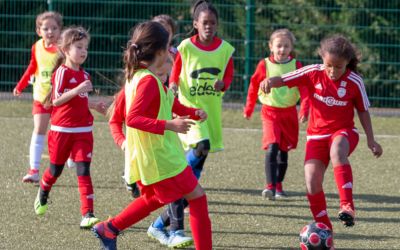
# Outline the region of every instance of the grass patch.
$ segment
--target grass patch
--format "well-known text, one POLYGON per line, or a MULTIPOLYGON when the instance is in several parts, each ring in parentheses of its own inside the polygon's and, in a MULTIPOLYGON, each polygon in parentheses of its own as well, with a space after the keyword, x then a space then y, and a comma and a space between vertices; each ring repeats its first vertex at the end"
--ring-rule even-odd
MULTIPOLYGON (((301 228, 312 220, 305 194, 303 171, 304 143, 304 132, 300 135, 299 148, 289 153, 289 166, 284 186, 290 196, 287 200, 267 201, 262 199, 261 192, 265 182, 264 171, 264 153, 261 149, 261 135, 259 113, 255 113, 251 122, 243 119, 239 110, 224 110, 224 125, 225 151, 209 155, 201 182, 208 195, 210 215, 213 225, 214 249, 298 249, 298 234, 301 228)), ((50 197, 49 209, 45 216, 39 217, 34 214, 33 204, 37 191, 37 187, 21 183, 21 179, 27 169, 29 146, 32 128, 31 102, 2 101, 0 106, 1 154, 0 182, 4 188, 0 200, 3 217, 3 229, 1 233, 0 249, 98 249, 97 239, 88 231, 80 230, 79 196, 75 171, 66 168, 52 191, 50 197)), ((350 159, 354 170, 355 184, 354 192, 357 211, 356 227, 349 229, 343 228, 335 218, 339 203, 331 167, 326 175, 324 188, 327 195, 328 208, 335 230, 336 249, 400 249, 399 223, 400 199, 400 182, 397 174, 399 158, 398 147, 400 141, 399 118, 372 117, 377 138, 384 148, 384 155, 379 159, 375 159, 367 148, 365 137, 361 136, 359 146, 350 159)), ((130 196, 125 190, 120 177, 123 170, 123 154, 113 143, 105 118, 96 116, 94 136, 95 140, 94 156, 92 166, 92 175, 95 191, 95 214, 102 219, 107 219, 109 215, 115 215, 130 202, 130 196)), ((152 220, 158 216, 158 211, 127 230, 124 235, 118 238, 119 249, 166 249, 147 237, 146 231, 152 220)), ((46 147, 41 172, 49 165, 46 147)), ((190 231, 186 220, 186 232, 190 231)))

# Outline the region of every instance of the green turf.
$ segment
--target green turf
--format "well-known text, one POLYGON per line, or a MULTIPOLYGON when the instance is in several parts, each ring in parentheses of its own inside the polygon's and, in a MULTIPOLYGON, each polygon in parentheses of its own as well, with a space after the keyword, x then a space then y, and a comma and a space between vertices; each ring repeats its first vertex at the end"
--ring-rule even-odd
MULTIPOLYGON (((312 219, 305 196, 302 164, 304 153, 304 127, 303 125, 298 149, 289 153, 289 167, 284 186, 291 198, 274 202, 262 200, 261 193, 264 182, 264 153, 261 149, 261 132, 258 112, 250 122, 243 119, 240 112, 235 110, 225 110, 224 115, 224 125, 225 151, 211 155, 207 161, 201 183, 205 188, 208 196, 210 215, 213 225, 213 235, 214 249, 298 249, 298 234, 301 228, 312 219)), ((29 144, 32 128, 31 107, 29 102, 1 101, 0 106, 1 148, 0 161, 0 182, 3 187, 0 198, 2 221, 0 236, 0 249, 98 249, 98 240, 88 231, 80 230, 79 195, 74 171, 66 169, 50 194, 51 203, 46 214, 41 217, 35 215, 33 205, 37 190, 35 186, 21 183, 21 179, 27 169, 29 144)), ((388 118, 372 117, 377 138, 384 148, 384 154, 381 159, 375 159, 366 147, 365 137, 362 135, 357 149, 350 159, 354 168, 355 185, 354 189, 357 212, 356 227, 348 229, 343 228, 335 218, 338 207, 337 193, 330 167, 325 179, 325 191, 327 195, 328 211, 333 221, 337 249, 400 249, 400 182, 398 177, 400 157, 398 152, 400 141, 400 118, 388 118)), ((121 182, 121 175, 123 168, 123 156, 112 140, 105 119, 96 116, 95 131, 95 144, 92 173, 95 190, 95 213, 99 218, 104 219, 116 214, 130 202, 130 197, 121 182)), ((154 212, 148 218, 127 230, 118 239, 119 249, 166 249, 146 236, 146 230, 152 220, 159 214, 154 212)), ((43 166, 48 166, 48 158, 44 157, 43 166)))

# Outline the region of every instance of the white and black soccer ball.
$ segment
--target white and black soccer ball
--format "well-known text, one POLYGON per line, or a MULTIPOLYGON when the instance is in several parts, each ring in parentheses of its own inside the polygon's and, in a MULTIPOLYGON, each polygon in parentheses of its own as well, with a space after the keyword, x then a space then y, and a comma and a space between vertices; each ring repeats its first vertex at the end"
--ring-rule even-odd
POLYGON ((332 246, 333 243, 332 232, 329 227, 322 223, 317 222, 313 222, 305 226, 304 226, 300 233, 300 246, 302 250, 329 250, 332 246))

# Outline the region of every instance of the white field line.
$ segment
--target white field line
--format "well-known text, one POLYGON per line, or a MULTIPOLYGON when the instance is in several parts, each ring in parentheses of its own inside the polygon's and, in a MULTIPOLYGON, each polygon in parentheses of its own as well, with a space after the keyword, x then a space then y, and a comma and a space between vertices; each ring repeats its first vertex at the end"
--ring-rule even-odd
MULTIPOLYGON (((262 129, 246 128, 223 128, 224 130, 238 132, 262 132, 262 129)), ((400 139, 400 135, 397 135, 375 134, 374 137, 379 138, 395 138, 400 139)), ((301 134, 305 135, 307 133, 304 131, 300 131, 300 135, 301 134)), ((365 136, 365 134, 361 133, 360 132, 360 136, 366 137, 365 136)))
MULTIPOLYGON (((254 128, 229 128, 225 127, 223 128, 225 131, 242 132, 248 132, 257 133, 262 132, 262 129, 254 128)), ((28 120, 32 121, 32 118, 22 117, 0 117, 0 120, 28 120)), ((396 135, 380 134, 375 134, 374 136, 377 138, 393 138, 400 139, 400 135, 396 135)), ((108 122, 102 121, 95 121, 95 124, 105 124, 108 122)), ((306 134, 305 131, 300 131, 300 134, 304 135, 306 134)), ((359 135, 365 137, 365 134, 361 133, 359 135)))

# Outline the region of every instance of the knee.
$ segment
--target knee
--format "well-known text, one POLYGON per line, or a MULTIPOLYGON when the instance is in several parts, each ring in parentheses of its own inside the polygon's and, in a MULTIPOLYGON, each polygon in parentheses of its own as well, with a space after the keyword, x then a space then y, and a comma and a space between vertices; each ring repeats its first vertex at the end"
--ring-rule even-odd
POLYGON ((199 142, 196 146, 194 150, 197 157, 203 157, 207 155, 210 149, 210 142, 209 140, 206 140, 199 142))
POLYGON ((90 176, 90 162, 76 162, 77 168, 76 166, 76 170, 77 176, 90 176))
POLYGON ((267 150, 266 153, 266 157, 271 161, 276 162, 277 160, 277 158, 279 150, 279 145, 276 143, 274 143, 269 145, 267 150))
POLYGON ((279 156, 278 160, 280 164, 287 164, 288 162, 288 152, 284 151, 279 151, 279 156))
POLYGON ((343 164, 347 162, 348 161, 348 157, 346 152, 345 151, 339 148, 334 148, 336 149, 331 149, 330 154, 330 158, 333 166, 334 165, 343 164))
POLYGON ((58 178, 61 174, 63 170, 64 166, 65 165, 62 165, 50 164, 50 172, 52 176, 58 178))

